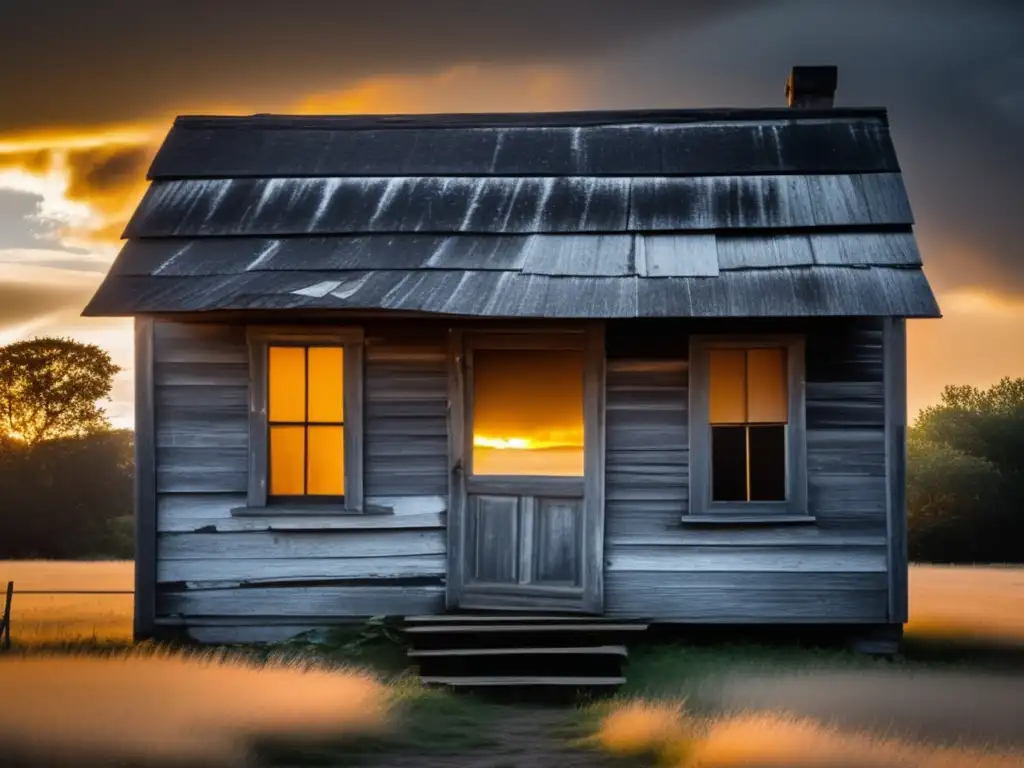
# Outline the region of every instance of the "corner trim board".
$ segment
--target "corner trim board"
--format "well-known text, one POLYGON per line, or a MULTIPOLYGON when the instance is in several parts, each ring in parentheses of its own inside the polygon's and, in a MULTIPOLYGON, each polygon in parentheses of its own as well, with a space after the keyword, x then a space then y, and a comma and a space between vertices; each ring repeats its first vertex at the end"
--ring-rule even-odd
POLYGON ((591 613, 603 613, 605 607, 604 590, 605 555, 604 551, 605 525, 606 409, 606 324, 602 322, 589 325, 585 339, 584 408, 585 450, 583 547, 585 587, 584 607, 591 613))
POLYGON ((448 474, 447 557, 447 584, 445 600, 447 609, 457 608, 458 598, 462 591, 463 579, 462 567, 464 549, 463 502, 465 497, 466 459, 466 440, 464 410, 465 385, 463 373, 462 358, 464 347, 464 332, 458 328, 453 328, 448 331, 447 348, 448 396, 447 413, 449 470, 448 474))
POLYGON ((890 623, 902 625, 908 620, 908 559, 906 488, 906 441, 907 419, 906 376, 906 322, 904 318, 893 317, 883 319, 883 366, 885 425, 886 507, 888 554, 888 618, 890 623))
POLYGON ((154 374, 154 319, 137 316, 134 321, 135 399, 135 436, 134 440, 135 476, 134 483, 135 545, 134 598, 133 634, 136 641, 152 637, 156 629, 157 523, 156 440, 154 374))

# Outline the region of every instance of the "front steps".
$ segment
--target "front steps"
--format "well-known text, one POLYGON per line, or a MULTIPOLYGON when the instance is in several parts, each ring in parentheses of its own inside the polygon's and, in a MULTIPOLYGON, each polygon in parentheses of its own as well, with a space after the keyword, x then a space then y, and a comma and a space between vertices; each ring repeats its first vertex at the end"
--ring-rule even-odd
POLYGON ((577 616, 546 616, 509 614, 475 615, 407 616, 402 629, 410 644, 409 659, 418 666, 423 683, 461 688, 519 688, 612 689, 624 682, 623 665, 627 658, 625 639, 639 637, 647 628, 646 623, 577 616))

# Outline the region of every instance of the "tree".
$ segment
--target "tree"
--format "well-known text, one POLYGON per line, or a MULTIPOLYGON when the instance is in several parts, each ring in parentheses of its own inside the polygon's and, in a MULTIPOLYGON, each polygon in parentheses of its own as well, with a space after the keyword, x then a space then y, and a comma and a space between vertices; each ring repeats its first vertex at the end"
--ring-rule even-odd
POLYGON ((109 429, 109 423, 100 401, 109 399, 113 378, 121 369, 112 362, 109 354, 96 345, 85 344, 66 338, 42 337, 0 346, 0 433, 20 439, 31 447, 58 437, 79 436, 109 429))
POLYGON ((929 439, 918 430, 912 430, 908 436, 908 493, 907 500, 909 535, 908 547, 911 560, 933 562, 980 562, 992 557, 991 546, 993 539, 999 541, 998 522, 1003 503, 1001 496, 1002 476, 997 468, 985 459, 967 454, 947 444, 929 439))
POLYGON ((1005 378, 987 390, 980 390, 971 386, 947 386, 943 391, 940 404, 923 410, 914 427, 931 440, 945 443, 962 452, 986 459, 998 467, 1001 473, 1009 479, 1020 476, 1024 469, 1024 378, 1005 378))
POLYGON ((908 435, 908 497, 909 547, 913 559, 946 562, 1024 562, 1024 379, 1004 379, 985 391, 971 386, 947 386, 939 404, 923 410, 908 435))
POLYGON ((0 451, 0 560, 12 558, 47 558, 130 557, 132 552, 131 519, 133 508, 133 433, 129 430, 109 430, 78 437, 65 437, 46 441, 33 446, 20 442, 12 443, 0 451))

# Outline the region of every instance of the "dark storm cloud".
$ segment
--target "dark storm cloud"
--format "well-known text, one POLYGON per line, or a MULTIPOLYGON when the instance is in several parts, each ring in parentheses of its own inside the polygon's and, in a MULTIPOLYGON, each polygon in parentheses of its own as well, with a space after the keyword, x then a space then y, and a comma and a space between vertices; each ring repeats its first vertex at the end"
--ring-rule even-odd
MULTIPOLYGON (((794 63, 837 63, 840 67, 839 104, 887 106, 915 212, 929 275, 938 289, 977 286, 1024 293, 1024 256, 1018 218, 1024 209, 1024 5, 1024 0, 793 0, 674 2, 670 0, 392 0, 366 3, 319 0, 163 0, 4 0, 0 31, 0 133, 125 122, 134 123, 179 112, 286 110, 309 94, 340 91, 367 76, 435 72, 460 63, 559 64, 569 68, 580 85, 572 105, 589 108, 782 105, 784 75, 794 63)), ((116 200, 115 188, 127 192, 144 167, 144 150, 123 148, 115 156, 85 154, 72 164, 71 192, 83 199, 116 200)))
POLYGON ((698 28, 677 28, 609 58, 594 76, 603 82, 607 106, 782 105, 785 74, 796 63, 836 63, 840 68, 837 105, 877 105, 889 107, 892 131, 918 223, 917 231, 930 277, 938 290, 975 286, 1024 293, 1024 243, 1020 223, 1024 200, 1024 2, 887 2, 880 0, 780 0, 728 16, 709 20, 698 28))
POLYGON ((0 90, 7 104, 0 112, 0 132, 165 117, 169 111, 223 108, 227 103, 286 104, 305 93, 341 89, 363 77, 386 72, 404 74, 446 67, 462 62, 492 63, 565 62, 597 56, 671 26, 700 23, 753 5, 755 0, 688 0, 517 0, 511 3, 480 0, 305 0, 163 0, 4 0, 0 28, 0 90))
POLYGON ((118 192, 125 187, 138 183, 139 179, 144 175, 152 156, 151 148, 138 146, 118 147, 114 146, 68 152, 67 163, 70 173, 70 181, 67 194, 71 199, 87 199, 100 195, 118 192))

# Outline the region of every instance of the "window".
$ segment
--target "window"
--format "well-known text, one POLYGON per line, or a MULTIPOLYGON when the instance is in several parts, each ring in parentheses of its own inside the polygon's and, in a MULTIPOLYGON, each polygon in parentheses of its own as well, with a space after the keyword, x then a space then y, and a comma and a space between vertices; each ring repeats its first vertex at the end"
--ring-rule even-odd
POLYGON ((788 420, 786 347, 714 348, 709 350, 709 377, 712 501, 786 501, 785 464, 786 425, 788 420))
POLYGON ((690 516, 697 517, 720 514, 727 516, 806 516, 806 458, 804 426, 803 340, 790 337, 760 337, 738 338, 696 337, 691 341, 690 382, 691 419, 690 516))
POLYGON ((343 368, 344 348, 340 346, 288 346, 272 344, 268 346, 268 430, 269 484, 267 492, 269 498, 304 496, 344 497, 344 435, 343 368))
POLYGON ((472 467, 474 475, 584 476, 584 352, 576 349, 480 349, 473 351, 473 422, 472 467))
POLYGON ((294 331, 250 328, 250 449, 249 508, 290 504, 334 504, 353 511, 362 509, 361 407, 362 393, 362 335, 357 330, 294 331))

